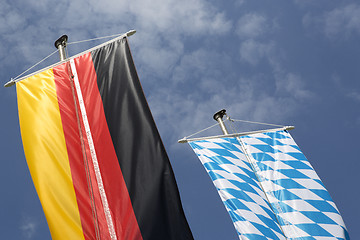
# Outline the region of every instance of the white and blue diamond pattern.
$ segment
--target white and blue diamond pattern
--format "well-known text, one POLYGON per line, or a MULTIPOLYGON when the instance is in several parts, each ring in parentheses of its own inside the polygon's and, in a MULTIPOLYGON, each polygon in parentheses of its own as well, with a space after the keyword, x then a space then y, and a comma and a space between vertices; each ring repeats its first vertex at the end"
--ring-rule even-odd
POLYGON ((228 138, 194 141, 189 143, 199 157, 214 183, 231 217, 238 232, 240 239, 297 239, 301 240, 320 239, 349 239, 344 223, 333 201, 319 178, 288 132, 284 131, 277 131, 244 136, 237 138, 228 138))
POLYGON ((250 135, 241 137, 246 152, 255 166, 256 173, 278 219, 286 236, 291 239, 348 239, 347 232, 343 221, 337 209, 325 187, 308 161, 302 153, 289 133, 285 131, 277 131, 250 135))
POLYGON ((232 219, 241 240, 250 239, 258 240, 263 239, 285 239, 275 216, 257 179, 251 166, 244 155, 238 142, 235 138, 224 138, 222 139, 214 139, 210 141, 204 141, 206 140, 190 142, 190 145, 198 156, 214 183, 224 204, 232 219))

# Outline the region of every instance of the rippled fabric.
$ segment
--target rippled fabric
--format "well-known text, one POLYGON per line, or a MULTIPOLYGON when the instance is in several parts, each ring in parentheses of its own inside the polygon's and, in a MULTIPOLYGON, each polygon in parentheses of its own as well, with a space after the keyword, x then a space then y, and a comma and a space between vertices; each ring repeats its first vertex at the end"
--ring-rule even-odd
POLYGON ((24 150, 29 169, 47 219, 51 234, 53 239, 84 239, 76 198, 74 187, 72 181, 70 166, 66 146, 57 97, 53 69, 48 70, 17 83, 17 90, 20 126, 24 150))
POLYGON ((174 240, 193 240, 192 235, 183 211, 173 171, 145 98, 139 81, 126 38, 121 37, 108 43, 17 83, 20 125, 25 153, 31 174, 48 222, 51 234, 53 239, 85 239, 174 240))
POLYGON ((240 239, 294 239, 304 240, 317 239, 349 239, 345 225, 337 208, 323 184, 310 164, 287 131, 270 131, 270 132, 254 134, 237 138, 229 138, 193 141, 190 145, 198 156, 212 179, 231 217, 238 232, 240 239))

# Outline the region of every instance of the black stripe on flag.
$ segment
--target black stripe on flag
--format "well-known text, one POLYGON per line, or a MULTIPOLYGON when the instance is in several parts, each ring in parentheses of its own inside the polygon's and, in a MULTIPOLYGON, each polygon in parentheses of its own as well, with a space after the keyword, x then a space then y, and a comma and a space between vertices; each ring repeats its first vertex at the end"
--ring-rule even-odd
POLYGON ((143 92, 130 51, 126 37, 94 51, 91 54, 95 68, 98 86, 103 103, 105 115, 113 143, 131 200, 136 217, 144 240, 152 240, 194 239, 184 214, 174 174, 164 147, 143 92))

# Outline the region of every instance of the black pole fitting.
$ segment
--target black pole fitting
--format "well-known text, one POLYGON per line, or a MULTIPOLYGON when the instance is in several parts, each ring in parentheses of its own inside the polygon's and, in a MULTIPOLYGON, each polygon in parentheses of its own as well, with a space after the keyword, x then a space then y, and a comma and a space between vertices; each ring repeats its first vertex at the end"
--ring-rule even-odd
POLYGON ((213 120, 219 121, 217 120, 218 118, 222 119, 225 114, 226 116, 226 110, 224 109, 221 110, 215 113, 213 117, 215 119, 213 120))
POLYGON ((64 47, 65 47, 68 39, 68 36, 66 35, 61 36, 58 40, 56 40, 54 44, 57 49, 58 49, 58 46, 61 45, 64 47))

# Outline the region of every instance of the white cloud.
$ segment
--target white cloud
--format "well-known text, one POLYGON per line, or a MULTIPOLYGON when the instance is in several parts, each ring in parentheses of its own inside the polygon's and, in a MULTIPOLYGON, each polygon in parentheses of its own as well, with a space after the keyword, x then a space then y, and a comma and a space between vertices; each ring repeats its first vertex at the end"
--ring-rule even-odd
POLYGON ((270 42, 268 43, 262 43, 251 39, 245 41, 241 43, 240 48, 240 56, 242 60, 251 64, 251 65, 255 65, 259 63, 259 61, 265 57, 268 57, 274 49, 274 44, 270 42))
POLYGON ((24 26, 25 19, 17 9, 10 7, 12 6, 5 1, 0 3, 0 34, 6 34, 6 33, 14 31, 18 29, 22 29, 23 24, 24 26))
MULTIPOLYGON (((191 134, 215 123, 212 118, 212 114, 221 109, 226 108, 231 116, 238 117, 242 119, 249 120, 269 122, 280 122, 284 120, 296 109, 297 103, 293 91, 296 86, 301 86, 300 80, 294 76, 288 76, 286 88, 286 93, 278 94, 268 89, 277 89, 276 82, 271 77, 264 77, 263 75, 246 77, 239 76, 235 73, 228 72, 227 69, 231 64, 230 69, 236 68, 234 61, 225 54, 221 54, 213 51, 197 50, 183 56, 173 72, 173 76, 168 80, 167 87, 159 88, 153 90, 148 97, 149 104, 163 138, 168 142, 174 143, 170 147, 176 149, 177 145, 176 141, 180 138, 191 134)), ((304 88, 300 88, 296 94, 299 99, 303 96, 301 90, 305 92, 304 88)), ((207 133, 204 135, 220 134, 220 129, 215 127, 212 134, 207 133)), ((241 127, 239 131, 248 130, 241 127)))
MULTIPOLYGON (((51 1, 27 2, 23 4, 24 11, 20 13, 10 4, 5 1, 1 5, 5 16, 5 11, 10 13, 12 17, 0 22, 0 32, 7 32, 0 37, 1 40, 7 39, 11 40, 12 49, 0 49, 0 52, 7 56, 7 61, 3 64, 11 64, 20 58, 30 66, 55 50, 52 43, 63 34, 68 34, 69 42, 124 32, 130 29, 137 29, 137 36, 131 39, 137 47, 135 51, 140 52, 137 64, 143 67, 145 74, 156 75, 160 77, 165 77, 178 61, 183 52, 183 41, 188 38, 195 39, 205 36, 212 36, 224 34, 232 28, 232 22, 227 19, 226 15, 204 0, 186 0, 182 1, 170 0, 135 0, 127 2, 114 0, 97 1, 93 0, 89 1, 80 0, 76 1, 62 1, 58 4, 52 5, 51 11, 42 11, 38 9, 45 9, 50 5, 51 1)), ((68 47, 70 54, 79 53, 78 45, 72 45, 68 47)))
POLYGON ((176 67, 173 72, 173 79, 176 83, 183 82, 190 79, 187 77, 190 75, 196 79, 190 80, 198 83, 203 79, 217 78, 219 77, 223 78, 222 74, 221 72, 230 61, 229 57, 225 54, 222 54, 215 51, 209 51, 205 49, 200 48, 190 53, 182 55, 180 62, 176 67))
POLYGON ((311 0, 294 0, 293 2, 297 5, 303 8, 304 8, 308 7, 313 8, 317 6, 323 7, 328 1, 329 0, 319 0, 315 1, 311 0))
POLYGON ((267 60, 269 62, 273 61, 275 55, 276 49, 274 42, 270 37, 276 25, 274 19, 269 19, 263 15, 254 12, 246 14, 239 19, 237 26, 236 32, 241 41, 240 42, 240 47, 239 52, 241 60, 255 66, 263 59, 267 60))
POLYGON ((289 72, 285 72, 287 73, 279 73, 275 75, 276 77, 276 87, 278 92, 284 93, 288 95, 292 95, 295 100, 304 100, 313 97, 312 93, 308 90, 306 88, 304 82, 305 82, 299 75, 289 72))
POLYGON ((78 27, 86 27, 86 29, 91 31, 91 25, 95 24, 95 28, 102 26, 106 28, 106 25, 112 25, 114 29, 117 28, 123 24, 131 28, 130 24, 137 28, 137 30, 153 34, 174 35, 213 34, 223 33, 230 30, 231 22, 227 20, 225 14, 220 12, 205 1, 201 0, 186 0, 182 1, 170 0, 135 0, 127 2, 112 0, 106 0, 104 1, 70 1, 70 6, 65 9, 66 17, 66 26, 78 27))
POLYGON ((347 94, 347 96, 357 102, 360 102, 360 92, 354 91, 354 90, 350 92, 347 94))
MULTIPOLYGON (((259 72, 259 76, 255 75, 245 78, 240 78, 241 85, 231 88, 230 93, 236 101, 236 103, 226 102, 229 108, 233 108, 237 116, 246 116, 242 119, 258 121, 270 122, 274 121, 275 123, 283 120, 300 108, 303 102, 312 99, 313 95, 306 85, 304 79, 298 74, 293 73, 287 70, 284 64, 287 57, 285 51, 281 47, 276 44, 276 40, 272 38, 274 30, 281 29, 281 26, 277 26, 278 22, 263 15, 256 13, 249 13, 240 18, 237 27, 237 34, 241 41, 239 49, 240 60, 247 63, 257 68, 260 63, 264 66, 268 65, 270 70, 263 75, 259 72), (239 98, 239 96, 246 96, 246 98, 239 98), (239 113, 236 109, 240 109, 239 113)), ((262 70, 267 68, 261 67, 262 70)))
POLYGON ((36 221, 29 217, 24 217, 21 224, 20 229, 25 240, 26 239, 33 239, 34 236, 36 232, 37 226, 38 225, 36 221))
POLYGON ((245 0, 236 0, 234 1, 235 5, 236 6, 242 6, 245 2, 245 0))
POLYGON ((241 17, 238 22, 236 32, 240 38, 244 39, 251 38, 255 38, 260 36, 264 34, 268 28, 267 22, 267 18, 264 16, 257 13, 250 13, 241 17))
POLYGON ((356 4, 351 4, 344 7, 335 9, 325 14, 324 19, 325 28, 324 31, 328 36, 332 36, 341 34, 345 34, 348 36, 354 33, 360 34, 360 5, 356 4))
POLYGON ((320 15, 321 16, 308 13, 303 17, 303 25, 308 28, 314 28, 318 31, 322 32, 328 37, 334 39, 345 39, 350 37, 354 35, 360 35, 360 5, 355 3, 340 7, 327 11, 320 15))
POLYGON ((137 65, 141 66, 143 74, 147 76, 156 76, 156 78, 164 79, 164 78, 168 77, 183 53, 184 49, 184 45, 183 42, 177 39, 168 40, 160 36, 153 35, 149 33, 139 33, 139 35, 133 38, 134 40, 134 46, 137 46, 136 53, 136 57, 138 60, 137 65), (147 43, 137 43, 141 38, 147 38, 147 43))
POLYGON ((228 31, 230 28, 231 24, 225 17, 223 13, 217 11, 212 6, 201 0, 190 1, 190 0, 179 1, 173 0, 166 1, 162 0, 151 0, 146 1, 132 1, 130 4, 130 11, 135 16, 137 21, 141 27, 157 32, 162 32, 166 34, 212 34, 222 33, 228 31))
MULTIPOLYGON (((338 93, 344 96, 345 96, 353 101, 357 102, 356 103, 360 102, 360 92, 356 87, 347 85, 350 83, 343 78, 341 78, 337 73, 333 73, 331 77, 331 81, 333 85, 337 90, 338 93)), ((356 82, 355 78, 353 81, 356 82)))

